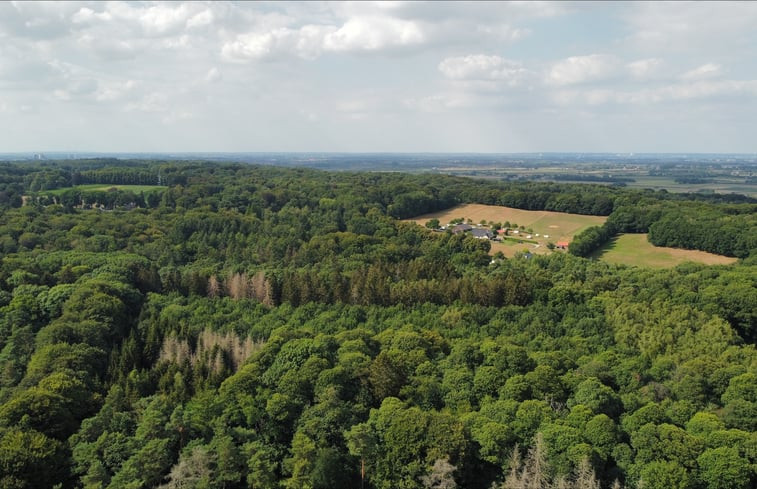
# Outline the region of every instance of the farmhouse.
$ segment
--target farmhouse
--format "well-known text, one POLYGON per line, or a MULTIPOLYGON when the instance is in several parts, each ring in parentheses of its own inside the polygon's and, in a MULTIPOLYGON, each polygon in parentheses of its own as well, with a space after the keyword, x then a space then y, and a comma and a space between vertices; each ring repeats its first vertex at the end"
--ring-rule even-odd
POLYGON ((556 247, 562 249, 567 249, 569 244, 569 242, 565 241, 559 241, 556 243, 556 247))
POLYGON ((467 224, 457 224, 459 225, 455 225, 452 229, 453 234, 457 234, 472 230, 473 228, 471 225, 467 224))
POLYGON ((483 228, 476 228, 471 231, 472 236, 479 239, 491 239, 493 238, 493 234, 490 230, 483 228))

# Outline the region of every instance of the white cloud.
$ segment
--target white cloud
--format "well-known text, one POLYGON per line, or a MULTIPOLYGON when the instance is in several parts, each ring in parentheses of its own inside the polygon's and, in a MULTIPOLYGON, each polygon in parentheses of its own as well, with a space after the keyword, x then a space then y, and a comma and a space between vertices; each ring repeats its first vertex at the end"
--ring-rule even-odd
POLYGON ((344 25, 334 32, 327 34, 324 40, 324 48, 329 51, 344 52, 375 51, 388 48, 417 45, 425 41, 425 37, 418 23, 401 19, 386 17, 357 17, 348 20, 344 25))
POLYGON ((438 64, 438 68, 447 78, 455 80, 498 80, 505 81, 514 86, 521 82, 530 73, 521 63, 493 55, 476 54, 460 57, 448 57, 438 64))
POLYGON ((45 40, 58 38, 66 35, 68 31, 67 20, 71 13, 79 8, 77 4, 66 2, 0 2, 0 38, 7 34, 29 39, 45 40))
POLYGON ((222 78, 221 72, 215 67, 214 67, 209 70, 205 76, 204 80, 209 83, 214 83, 220 81, 222 78))
POLYGON ((96 100, 100 102, 108 102, 121 100, 128 96, 139 84, 133 80, 128 80, 121 82, 101 83, 96 95, 96 100))
POLYGON ((221 49, 221 54, 224 60, 234 62, 244 62, 250 60, 257 60, 265 58, 271 55, 279 44, 280 40, 291 36, 293 31, 286 29, 280 29, 275 31, 260 34, 256 33, 242 34, 238 35, 234 41, 225 42, 221 49))
POLYGON ((699 54, 716 52, 727 55, 731 53, 743 54, 746 50, 753 51, 755 35, 754 27, 757 23, 757 3, 753 2, 639 2, 626 9, 623 18, 632 32, 628 39, 634 47, 657 53, 667 52, 699 54))
POLYGON ((716 97, 739 97, 746 96, 753 97, 757 96, 757 80, 733 80, 711 81, 702 80, 691 83, 684 83, 671 86, 663 89, 664 93, 674 100, 683 100, 700 99, 716 97))
POLYGON ((388 49, 400 48, 420 44, 424 41, 424 35, 418 25, 412 22, 384 17, 364 17, 350 19, 341 26, 308 24, 296 29, 285 27, 259 32, 253 32, 237 35, 235 39, 224 43, 221 49, 222 56, 226 61, 240 62, 290 54, 306 59, 314 59, 324 52, 349 53, 378 51, 388 49))
POLYGON ((557 86, 577 84, 596 81, 605 79, 617 74, 619 62, 617 58, 611 55, 593 54, 592 55, 578 56, 570 57, 553 65, 547 76, 546 81, 548 84, 557 86))
POLYGON ((142 97, 140 100, 130 103, 125 106, 125 111, 135 111, 149 113, 168 113, 168 97, 164 93, 154 92, 150 92, 142 97))
POLYGON ((80 48, 86 52, 90 52, 96 55, 101 59, 110 61, 134 58, 147 47, 138 40, 101 37, 100 35, 94 35, 90 33, 85 33, 76 39, 76 43, 78 43, 80 48))
POLYGON ((648 79, 653 77, 657 74, 664 63, 662 59, 656 58, 647 58, 628 63, 626 67, 631 76, 634 78, 642 80, 648 79))
POLYGON ((206 9, 196 14, 187 20, 186 24, 188 28, 194 28, 201 27, 209 25, 213 23, 215 17, 212 10, 206 9))
POLYGON ((90 8, 86 7, 82 7, 81 9, 72 15, 71 19, 74 24, 91 24, 97 22, 110 21, 112 18, 111 14, 107 12, 96 12, 90 8))
POLYGON ((727 80, 715 81, 701 80, 692 82, 677 83, 635 90, 618 90, 598 88, 597 89, 573 90, 567 89, 555 91, 552 95, 552 99, 559 105, 563 106, 574 105, 590 105, 594 106, 608 104, 635 105, 644 105, 703 100, 718 98, 723 99, 743 100, 744 97, 754 99, 757 95, 757 80, 727 80))
POLYGON ((473 106, 475 97, 469 94, 459 93, 441 93, 418 98, 408 98, 404 103, 406 107, 414 110, 418 110, 422 112, 435 113, 439 113, 454 109, 459 109, 473 106))
POLYGON ((191 17, 191 8, 190 4, 184 3, 179 4, 161 4, 150 7, 139 13, 138 19, 145 33, 151 36, 160 36, 179 32, 185 28, 191 17))
POLYGON ((711 78, 719 76, 721 73, 721 66, 717 64, 713 63, 707 63, 685 73, 681 77, 682 79, 687 80, 697 80, 711 78))
MULTIPOLYGON (((467 147, 478 140, 462 136, 461 126, 480 136, 506 118, 530 129, 536 149, 553 134, 563 133, 566 142, 578 133, 564 121, 615 116, 631 123, 642 113, 653 121, 698 111, 697 123, 725 133, 726 129, 708 122, 738 109, 740 126, 750 126, 757 106, 757 69, 753 54, 757 39, 757 3, 648 3, 598 4, 591 14, 591 22, 603 22, 613 27, 589 32, 583 29, 589 20, 582 5, 552 2, 394 2, 295 3, 219 2, 0 2, 0 94, 4 108, 0 120, 4 127, 18 126, 22 144, 9 134, 0 142, 6 146, 32 145, 50 136, 50 146, 97 144, 102 149, 201 146, 216 139, 215 149, 287 149, 360 150, 360 143, 391 152, 394 141, 407 141, 405 150, 430 150, 442 139, 439 147, 467 147), (110 123, 128 129, 128 137, 114 137, 110 123), (54 123, 66 118, 78 121, 76 129, 54 123), (245 137, 251 131, 262 135, 259 141, 245 137), (551 111, 563 120, 558 129, 551 111)), ((500 149, 501 137, 480 147, 500 149)), ((622 129, 615 140, 627 140, 622 129)))

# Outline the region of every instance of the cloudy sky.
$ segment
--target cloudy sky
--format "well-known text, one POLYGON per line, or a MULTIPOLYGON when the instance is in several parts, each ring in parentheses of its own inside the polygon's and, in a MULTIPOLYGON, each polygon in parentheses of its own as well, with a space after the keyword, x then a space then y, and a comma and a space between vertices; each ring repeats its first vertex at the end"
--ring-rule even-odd
POLYGON ((757 152, 757 2, 505 3, 269 3, 1 2, 0 7, 0 152, 47 151, 169 151, 522 152, 570 151, 591 152, 757 152))

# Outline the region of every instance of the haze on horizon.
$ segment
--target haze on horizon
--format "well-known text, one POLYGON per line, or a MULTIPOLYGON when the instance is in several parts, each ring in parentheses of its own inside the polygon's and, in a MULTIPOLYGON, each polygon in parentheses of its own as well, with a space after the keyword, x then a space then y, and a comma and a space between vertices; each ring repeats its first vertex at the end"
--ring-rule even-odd
POLYGON ((114 152, 432 152, 510 153, 519 152, 756 153, 755 116, 757 109, 757 2, 481 3, 359 2, 355 3, 91 2, 2 2, 0 12, 0 152, 87 151, 114 152))

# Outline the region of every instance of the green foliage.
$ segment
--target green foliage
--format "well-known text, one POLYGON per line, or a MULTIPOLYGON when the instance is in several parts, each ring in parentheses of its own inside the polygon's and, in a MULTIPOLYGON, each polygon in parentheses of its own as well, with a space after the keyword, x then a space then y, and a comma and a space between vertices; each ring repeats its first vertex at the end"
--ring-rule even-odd
POLYGON ((594 226, 587 229, 576 235, 569 245, 568 252, 576 256, 587 257, 594 251, 598 249, 610 239, 614 233, 608 225, 602 226, 594 226))
POLYGON ((0 427, 0 486, 15 489, 43 487, 51 487, 68 479, 65 448, 63 443, 57 440, 49 438, 42 433, 29 429, 12 427, 6 429, 0 427))
POLYGON ((748 460, 741 457, 738 450, 734 447, 721 447, 713 449, 709 449, 703 452, 697 459, 700 479, 711 489, 740 489, 750 487, 754 475, 754 469, 748 460))
POLYGON ((580 404, 587 407, 597 414, 605 414, 611 417, 616 417, 619 415, 621 408, 620 400, 616 393, 609 387, 603 384, 597 378, 588 378, 579 384, 576 389, 573 397, 569 402, 569 406, 580 404))
POLYGON ((611 187, 467 180, 428 174, 356 173, 190 162, 95 161, 0 167, 9 184, 0 193, 0 479, 1 487, 166 488, 353 488, 362 482, 371 488, 487 487, 505 480, 505 487, 596 488, 617 478, 644 487, 753 487, 756 444, 755 266, 753 259, 720 268, 686 264, 667 270, 618 267, 577 257, 616 232, 648 232, 656 239, 704 248, 718 246, 709 235, 732 241, 725 251, 738 256, 754 252, 753 203, 727 204, 728 199, 673 195, 611 187), (491 262, 488 242, 430 230, 394 219, 443 209, 462 201, 610 216, 606 225, 575 239, 570 252, 491 262), (153 185, 159 173, 164 189, 140 195, 125 189, 107 192, 72 185, 153 185), (15 201, 25 192, 33 198, 29 206, 15 201))

